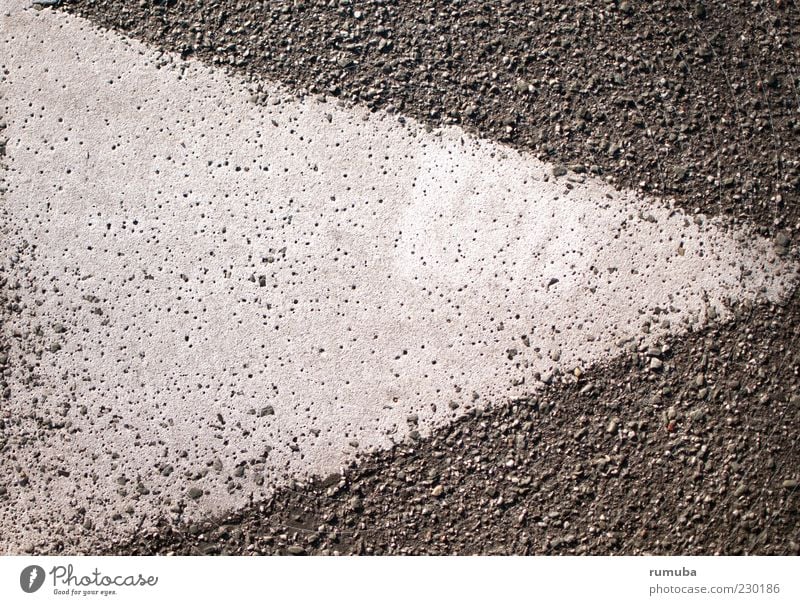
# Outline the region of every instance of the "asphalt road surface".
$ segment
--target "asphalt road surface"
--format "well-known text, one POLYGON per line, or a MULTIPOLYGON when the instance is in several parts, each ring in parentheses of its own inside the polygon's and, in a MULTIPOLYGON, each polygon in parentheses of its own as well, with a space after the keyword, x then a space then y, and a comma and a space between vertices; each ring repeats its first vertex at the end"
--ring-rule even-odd
POLYGON ((798 554, 798 413, 797 199, 800 120, 797 12, 779 3, 714 4, 542 3, 525 11, 511 3, 134 3, 81 0, 51 6, 2 0, 2 295, 0 435, 0 550, 7 553, 228 554, 798 554))

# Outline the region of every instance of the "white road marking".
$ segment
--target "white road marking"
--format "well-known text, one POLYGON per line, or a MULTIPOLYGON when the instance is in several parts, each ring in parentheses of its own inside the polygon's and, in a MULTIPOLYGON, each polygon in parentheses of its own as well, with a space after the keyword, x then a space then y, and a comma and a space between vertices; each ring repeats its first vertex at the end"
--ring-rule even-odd
POLYGON ((528 155, 471 138, 455 128, 428 133, 418 123, 308 99, 297 102, 269 84, 267 106, 254 105, 243 84, 197 63, 184 62, 57 12, 23 9, 27 2, 4 0, 1 36, 8 146, 3 246, 9 283, 19 280, 27 307, 3 328, 25 332, 41 326, 39 351, 12 337, 13 396, 0 406, 13 419, 1 461, 9 494, 0 501, 0 548, 12 551, 65 533, 68 540, 89 539, 68 521, 81 506, 109 536, 185 504, 185 519, 231 509, 295 476, 333 472, 360 452, 405 439, 418 427, 422 434, 476 406, 500 404, 537 388, 535 377, 571 372, 610 358, 629 342, 639 346, 703 324, 710 309, 724 319, 729 300, 784 296, 796 272, 776 259, 768 243, 750 234, 732 235, 711 224, 588 178, 549 178, 550 167, 528 155), (35 366, 36 381, 24 383, 22 357, 35 366), (47 421, 69 423, 62 429, 41 429, 47 421), (205 493, 195 500, 186 494, 192 486, 205 493), (15 482, 24 472, 28 486, 15 482))

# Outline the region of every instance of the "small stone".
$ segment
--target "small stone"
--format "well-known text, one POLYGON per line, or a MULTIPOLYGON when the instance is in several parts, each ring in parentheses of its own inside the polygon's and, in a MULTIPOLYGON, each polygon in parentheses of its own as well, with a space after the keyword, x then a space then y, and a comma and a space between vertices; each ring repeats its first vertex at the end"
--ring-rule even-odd
POLYGON ((693 12, 694 17, 698 19, 705 19, 707 15, 707 9, 703 3, 698 3, 694 5, 693 12))
POLYGON ((199 499, 203 494, 203 490, 197 487, 191 487, 187 492, 188 497, 195 500, 199 499))
POLYGON ((780 79, 777 73, 773 73, 768 76, 766 83, 770 88, 778 88, 780 84, 780 79))
POLYGON ((301 556, 307 554, 304 548, 296 545, 292 545, 287 548, 288 555, 297 556, 301 556))
POLYGON ((606 432, 610 434, 616 433, 619 425, 617 419, 613 419, 607 424, 606 428, 606 432))
POLYGON ((275 413, 273 406, 269 405, 262 407, 259 411, 258 415, 259 417, 263 417, 271 415, 274 415, 275 413))
POLYGON ((696 409, 689 412, 688 416, 691 422, 695 423, 703 421, 705 415, 703 410, 699 409, 696 409))
POLYGON ((776 236, 774 240, 774 250, 777 255, 782 256, 788 254, 791 242, 789 236, 784 232, 779 232, 776 236))
POLYGON ((798 480, 792 479, 787 479, 782 482, 782 487, 786 489, 793 489, 797 488, 800 483, 798 480))
POLYGON ((604 455, 597 458, 592 461, 592 465, 599 467, 601 470, 605 468, 611 460, 610 456, 604 455))
POLYGON ((553 166, 552 171, 553 176, 558 177, 563 176, 567 174, 567 170, 565 166, 561 165, 557 165, 553 166))
POLYGON ((655 371, 662 369, 664 364, 663 363, 660 359, 656 357, 652 357, 650 360, 649 366, 651 370, 657 370, 655 371))
POLYGON ((436 485, 438 486, 434 487, 431 493, 433 497, 440 497, 443 495, 444 491, 443 487, 440 485, 436 485))

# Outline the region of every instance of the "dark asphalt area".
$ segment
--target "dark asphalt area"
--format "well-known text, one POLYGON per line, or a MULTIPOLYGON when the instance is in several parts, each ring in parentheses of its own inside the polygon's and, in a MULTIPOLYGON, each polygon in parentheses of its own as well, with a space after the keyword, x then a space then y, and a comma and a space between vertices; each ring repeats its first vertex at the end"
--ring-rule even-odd
MULTIPOLYGON (((278 80, 299 95, 323 95, 418 119, 433 127, 448 124, 533 152, 542 159, 662 198, 673 199, 678 206, 752 227, 774 240, 778 253, 795 257, 800 220, 800 9, 791 1, 682 2, 421 1, 314 2, 68 0, 60 8, 164 49, 251 77, 257 102, 259 78, 278 80)), ((269 499, 218 519, 174 525, 168 521, 107 547, 112 554, 735 554, 800 555, 800 338, 800 308, 796 292, 784 305, 739 305, 733 321, 675 338, 659 347, 634 351, 583 374, 557 376, 546 388, 514 402, 485 401, 485 407, 428 437, 362 457, 341 476, 292 482, 269 499)))

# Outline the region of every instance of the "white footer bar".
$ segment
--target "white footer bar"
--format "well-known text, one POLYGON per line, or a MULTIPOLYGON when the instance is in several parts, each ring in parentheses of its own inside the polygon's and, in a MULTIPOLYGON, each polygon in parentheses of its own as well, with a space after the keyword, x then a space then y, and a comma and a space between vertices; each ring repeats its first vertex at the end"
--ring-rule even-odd
POLYGON ((587 558, 565 557, 313 558, 107 557, 0 557, 0 603, 41 603, 94 602, 119 604, 212 602, 222 599, 257 600, 265 603, 374 605, 433 603, 549 603, 570 602, 630 604, 650 603, 777 604, 800 602, 797 557, 595 557, 587 558))

